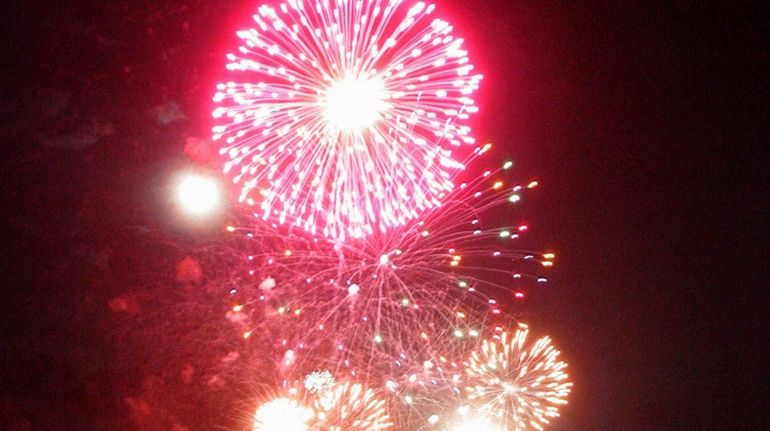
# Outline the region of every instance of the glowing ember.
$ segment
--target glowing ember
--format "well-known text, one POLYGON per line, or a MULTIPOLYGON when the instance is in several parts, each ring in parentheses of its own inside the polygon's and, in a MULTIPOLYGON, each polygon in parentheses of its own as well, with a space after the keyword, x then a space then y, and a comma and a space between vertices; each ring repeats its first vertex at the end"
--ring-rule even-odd
POLYGON ((197 175, 188 175, 181 179, 177 187, 177 198, 183 209, 188 213, 195 215, 204 215, 213 211, 219 203, 220 199, 220 192, 217 183, 212 179, 197 175))

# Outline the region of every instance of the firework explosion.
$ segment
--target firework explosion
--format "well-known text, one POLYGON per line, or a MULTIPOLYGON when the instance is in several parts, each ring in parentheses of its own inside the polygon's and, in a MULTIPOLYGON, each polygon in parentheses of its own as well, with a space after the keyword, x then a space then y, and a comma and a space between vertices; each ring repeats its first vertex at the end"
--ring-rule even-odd
MULTIPOLYGON (((424 422, 448 400, 459 400, 464 374, 462 360, 476 347, 492 324, 507 324, 511 317, 504 309, 522 304, 526 290, 547 281, 542 275, 530 275, 536 268, 547 269, 556 257, 551 253, 537 253, 515 249, 516 239, 529 230, 522 222, 498 226, 500 215, 511 210, 537 184, 534 180, 521 185, 510 179, 512 163, 507 161, 500 169, 486 171, 470 182, 461 184, 448 197, 443 206, 387 233, 344 243, 332 242, 273 226, 260 225, 250 228, 229 228, 233 233, 244 233, 250 251, 245 264, 254 281, 240 290, 235 307, 241 317, 238 327, 247 335, 257 333, 266 337, 284 378, 292 380, 309 373, 304 382, 309 391, 334 381, 333 375, 359 379, 396 397, 409 413, 405 419, 400 411, 393 416, 398 424, 424 422)), ((478 148, 479 156, 490 147, 478 148)))
POLYGON ((558 360, 559 352, 552 345, 549 337, 541 338, 531 345, 525 345, 528 332, 526 325, 522 325, 514 334, 505 332, 490 340, 485 340, 479 349, 472 354, 466 369, 468 382, 466 388, 469 400, 478 405, 478 409, 499 421, 506 430, 519 431, 531 429, 542 430, 544 425, 550 424, 550 419, 559 416, 558 406, 565 404, 572 385, 564 371, 567 366, 565 362, 558 360))
POLYGON ((538 429, 559 413, 554 406, 567 396, 571 383, 555 383, 567 378, 546 339, 520 355, 526 332, 517 332, 511 345, 500 328, 508 326, 530 287, 547 281, 532 269, 552 266, 555 255, 516 249, 515 241, 529 226, 511 219, 511 208, 538 182, 519 184, 509 178, 511 162, 458 184, 467 163, 488 151, 489 145, 466 151, 474 143, 467 120, 477 109, 471 97, 481 82, 449 23, 433 17, 434 6, 419 2, 410 7, 400 0, 288 0, 276 8, 262 5, 254 16, 255 27, 237 33, 242 43, 236 54, 228 54, 231 81, 217 85, 214 136, 227 160, 223 168, 240 188, 240 201, 248 204, 248 227, 228 227, 229 232, 245 234, 246 269, 252 281, 231 291, 234 304, 226 316, 263 357, 274 360, 277 382, 303 382, 304 389, 262 404, 254 418, 254 431, 277 429, 318 430, 445 429, 538 429), (446 408, 461 403, 459 419, 446 408))
MULTIPOLYGON (((261 225, 254 228, 238 229, 257 242, 256 251, 246 257, 255 281, 249 297, 245 290, 243 296, 248 305, 266 308, 264 323, 273 318, 281 320, 280 327, 291 328, 279 341, 298 354, 322 334, 330 334, 340 341, 332 346, 342 356, 328 357, 335 363, 312 366, 328 366, 332 372, 339 372, 333 366, 351 359, 348 355, 394 344, 400 351, 417 340, 435 336, 451 338, 478 337, 484 322, 472 321, 479 310, 485 315, 503 314, 498 301, 508 302, 523 297, 525 287, 546 281, 545 277, 528 275, 518 269, 550 266, 555 255, 516 250, 514 241, 527 230, 527 225, 485 226, 484 217, 497 218, 503 204, 514 206, 523 193, 537 186, 535 181, 522 186, 507 180, 508 169, 486 172, 473 182, 460 185, 440 209, 426 213, 423 217, 389 232, 349 243, 334 243, 261 225), (511 284, 520 288, 512 292, 511 284)), ((404 356, 394 350, 395 356, 404 356)))
POLYGON ((390 429, 393 424, 385 409, 385 401, 377 397, 372 389, 366 389, 360 384, 343 383, 337 385, 316 399, 314 406, 321 426, 317 428, 332 431, 376 431, 390 429))
POLYGON ((391 429, 393 424, 387 412, 385 401, 376 396, 375 392, 355 383, 344 382, 335 384, 319 392, 302 392, 295 388, 288 389, 284 395, 272 398, 257 408, 253 423, 253 431, 378 431, 391 429))
POLYGON ((224 167, 241 186, 241 200, 261 206, 259 217, 280 224, 291 224, 334 239, 359 238, 400 226, 441 204, 442 198, 454 188, 452 175, 465 164, 451 154, 455 148, 474 143, 467 120, 478 109, 470 97, 478 87, 481 75, 474 75, 462 39, 453 36, 451 24, 433 17, 434 6, 419 2, 410 7, 400 0, 336 0, 328 1, 290 0, 275 9, 263 4, 254 16, 255 28, 237 32, 242 44, 237 53, 228 55, 228 68, 236 81, 219 84, 214 100, 219 106, 213 113, 219 124, 213 128, 213 138, 222 143, 221 153, 230 158, 224 167))

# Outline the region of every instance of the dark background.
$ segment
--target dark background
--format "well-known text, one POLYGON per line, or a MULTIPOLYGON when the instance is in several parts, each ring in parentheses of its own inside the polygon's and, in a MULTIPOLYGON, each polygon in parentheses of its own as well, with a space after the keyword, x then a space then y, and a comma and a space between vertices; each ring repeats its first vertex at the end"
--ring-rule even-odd
MULTIPOLYGON (((552 284, 534 297, 530 317, 538 330, 550 333, 569 362, 576 389, 553 430, 770 430, 770 362, 762 353, 767 347, 767 249, 768 130, 760 124, 768 118, 768 15, 757 2, 537 2, 445 0, 437 5, 467 39, 474 63, 484 75, 475 136, 494 142, 501 153, 515 157, 522 178, 538 177, 543 188, 525 207, 541 246, 560 253, 552 284)), ((205 321, 222 318, 226 305, 220 292, 178 262, 220 234, 213 226, 179 226, 165 200, 170 174, 202 157, 193 149, 210 127, 211 95, 236 28, 247 25, 252 4, 246 1, 74 1, 57 4, 32 0, 4 6, 0 114, 4 245, 0 321, 0 428, 12 430, 81 430, 88 429, 191 430, 233 427, 233 415, 222 411, 242 389, 228 385, 223 367, 197 365, 227 345, 205 321), (193 363, 192 379, 178 364, 193 363)))

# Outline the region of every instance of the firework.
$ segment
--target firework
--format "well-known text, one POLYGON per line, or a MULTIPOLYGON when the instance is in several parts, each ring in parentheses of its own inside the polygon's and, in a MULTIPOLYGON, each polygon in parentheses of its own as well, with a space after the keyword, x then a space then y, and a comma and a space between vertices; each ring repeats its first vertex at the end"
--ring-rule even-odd
POLYGON ((568 364, 558 359, 559 353, 552 345, 549 337, 542 338, 530 345, 526 344, 528 330, 524 324, 512 334, 504 332, 490 340, 485 340, 479 349, 472 354, 466 369, 468 382, 466 388, 469 400, 477 406, 478 410, 486 413, 503 424, 506 430, 518 431, 532 429, 541 430, 555 417, 559 417, 558 406, 568 403, 566 398, 570 392, 572 385, 564 371, 568 364))
POLYGON ((303 406, 294 399, 281 397, 270 401, 258 408, 254 418, 253 431, 306 431, 310 429, 308 423, 313 417, 313 412, 310 408, 303 406))
POLYGON ((390 429, 393 424, 387 412, 385 401, 377 396, 375 392, 357 383, 335 383, 319 392, 304 392, 292 387, 288 388, 282 396, 275 397, 258 408, 253 423, 253 431, 378 431, 390 429))
POLYGON ((528 275, 536 268, 548 268, 552 263, 555 255, 518 250, 515 246, 517 238, 528 229, 522 222, 497 225, 500 215, 509 211, 537 182, 518 184, 509 178, 511 163, 507 162, 499 169, 484 172, 473 181, 459 185, 448 197, 443 206, 383 235, 376 235, 344 243, 330 242, 291 230, 268 226, 246 229, 230 228, 234 232, 245 232, 251 243, 246 261, 254 280, 252 286, 242 288, 236 308, 249 316, 245 329, 250 333, 269 334, 283 377, 294 378, 322 368, 336 375, 365 380, 374 388, 386 390, 419 416, 413 419, 424 423, 445 401, 458 399, 464 374, 462 361, 487 333, 493 322, 508 323, 511 317, 502 307, 516 309, 525 290, 546 281, 541 275, 528 275))
POLYGON ((328 392, 335 385, 335 377, 327 370, 323 370, 321 371, 315 371, 309 374, 305 377, 304 384, 306 390, 311 393, 318 394, 323 394, 328 392))
POLYGON ((326 431, 375 431, 391 429, 393 423, 386 410, 385 401, 375 395, 374 391, 364 388, 361 384, 347 383, 341 383, 317 398, 314 404, 319 424, 315 429, 322 429, 326 431))
POLYGON ((478 87, 481 76, 476 74, 450 23, 433 17, 434 6, 419 2, 410 7, 400 0, 290 0, 275 9, 263 4, 254 16, 256 27, 238 32, 242 44, 237 53, 227 56, 234 81, 219 84, 215 95, 217 124, 213 130, 213 138, 221 143, 221 153, 229 158, 224 168, 241 187, 241 200, 261 206, 259 217, 279 224, 290 224, 334 239, 359 238, 406 224, 427 209, 435 208, 453 188, 453 173, 464 166, 465 157, 452 156, 455 148, 474 143, 467 120, 477 109, 471 96, 478 87))
POLYGON ((483 417, 471 417, 469 418, 465 418, 451 428, 451 431, 478 431, 482 430, 487 431, 504 431, 497 427, 488 419, 483 417))

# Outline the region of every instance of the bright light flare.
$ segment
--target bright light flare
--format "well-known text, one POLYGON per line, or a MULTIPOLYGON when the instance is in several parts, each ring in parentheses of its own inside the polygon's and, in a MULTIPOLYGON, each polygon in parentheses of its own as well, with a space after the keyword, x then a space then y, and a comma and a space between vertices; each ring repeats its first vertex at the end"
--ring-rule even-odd
POLYGON ((209 214, 217 208, 220 202, 220 190, 216 181, 207 177, 195 174, 188 174, 180 180, 177 186, 177 200, 186 213, 197 216, 209 214))
POLYGON ((258 408, 254 418, 253 431, 382 431, 392 429, 393 422, 387 411, 385 400, 376 395, 375 391, 366 388, 360 384, 347 382, 336 383, 333 376, 326 370, 307 375, 305 384, 307 392, 293 388, 288 391, 290 395, 274 398, 258 408), (321 390, 316 390, 320 383, 321 390))
POLYGON ((277 398, 259 407, 255 415, 253 431, 305 431, 309 429, 308 422, 313 418, 313 411, 306 407, 300 405, 297 401, 286 398, 277 398))
POLYGON ((360 133, 369 128, 381 117, 382 113, 388 106, 384 100, 385 95, 382 81, 378 80, 356 79, 349 76, 333 84, 327 91, 321 102, 324 112, 324 117, 330 125, 342 132, 360 133))
POLYGON ((463 421, 452 428, 451 431, 503 431, 501 428, 496 426, 490 421, 486 418, 480 417, 471 417, 463 420, 463 421))

